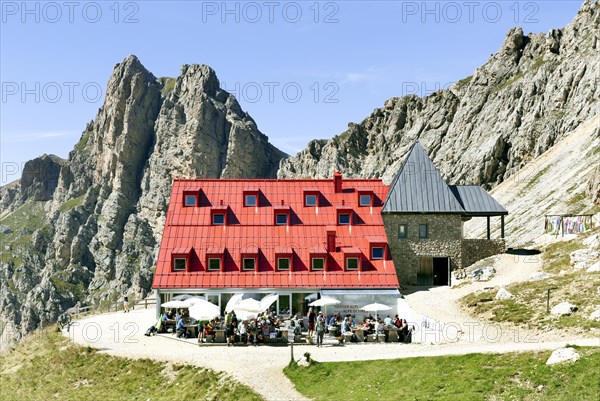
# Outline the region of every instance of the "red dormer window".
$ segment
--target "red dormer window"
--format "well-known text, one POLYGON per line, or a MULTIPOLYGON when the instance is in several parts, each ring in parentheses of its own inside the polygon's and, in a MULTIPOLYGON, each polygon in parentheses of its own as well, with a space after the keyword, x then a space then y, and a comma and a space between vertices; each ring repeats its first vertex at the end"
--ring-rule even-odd
POLYGON ((241 258, 240 262, 241 266, 241 270, 248 271, 253 271, 257 269, 258 261, 258 256, 259 250, 257 246, 248 246, 241 250, 240 254, 241 258))
POLYGON ((348 248, 343 248, 344 259, 345 265, 345 270, 352 271, 357 271, 361 270, 362 258, 362 253, 359 248, 353 247, 348 248))
POLYGON ((211 209, 211 224, 214 225, 227 225, 227 218, 228 206, 223 205, 222 201, 221 204, 217 206, 213 206, 211 209))
POLYGON ((387 240, 383 237, 366 237, 367 242, 369 247, 369 256, 371 260, 387 260, 387 251, 386 253, 387 246, 387 240))
POLYGON ((191 246, 187 248, 177 248, 173 250, 171 254, 172 258, 172 271, 177 272, 183 272, 188 271, 190 257, 192 249, 191 246))
POLYGON ((337 225, 351 225, 353 222, 353 209, 347 206, 342 205, 337 207, 337 225))
POLYGON ((358 194, 358 203, 360 207, 366 207, 373 206, 373 191, 369 189, 361 189, 359 188, 357 192, 358 194))
POLYGON ((282 204, 277 206, 274 206, 274 224, 277 225, 290 225, 290 218, 291 210, 289 206, 285 205, 283 205, 283 201, 282 199, 282 204))
POLYGON ((215 246, 207 250, 206 255, 206 271, 221 271, 224 263, 225 247, 215 246))
POLYGON ((278 271, 288 271, 292 269, 292 265, 293 251, 291 247, 285 246, 275 247, 274 253, 274 257, 276 261, 276 266, 278 271))
POLYGON ((258 207, 259 205, 259 190, 256 188, 249 188, 251 189, 246 189, 243 191, 244 205, 246 207, 258 207))
POLYGON ((198 206, 199 192, 199 190, 184 190, 183 195, 183 206, 186 207, 194 207, 198 206))
POLYGON ((309 253, 310 261, 310 269, 313 271, 323 271, 327 269, 327 258, 328 254, 327 250, 321 247, 311 248, 309 253))
POLYGON ((318 207, 319 205, 319 196, 320 192, 318 189, 312 188, 308 188, 303 191, 304 195, 304 206, 307 207, 318 207))

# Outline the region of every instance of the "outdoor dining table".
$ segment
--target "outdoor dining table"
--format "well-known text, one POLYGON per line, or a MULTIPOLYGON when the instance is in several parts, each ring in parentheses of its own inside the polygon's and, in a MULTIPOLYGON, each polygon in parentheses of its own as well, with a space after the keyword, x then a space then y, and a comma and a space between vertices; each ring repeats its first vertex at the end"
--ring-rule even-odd
POLYGON ((215 342, 218 343, 225 343, 225 331, 227 330, 221 329, 216 329, 214 330, 215 334, 215 342))
POLYGON ((389 329, 388 340, 388 341, 393 342, 397 342, 399 341, 398 330, 396 329, 391 329, 390 331, 389 329))
POLYGON ((365 338, 364 335, 364 329, 360 328, 354 328, 353 331, 357 338, 359 342, 363 342, 365 338))

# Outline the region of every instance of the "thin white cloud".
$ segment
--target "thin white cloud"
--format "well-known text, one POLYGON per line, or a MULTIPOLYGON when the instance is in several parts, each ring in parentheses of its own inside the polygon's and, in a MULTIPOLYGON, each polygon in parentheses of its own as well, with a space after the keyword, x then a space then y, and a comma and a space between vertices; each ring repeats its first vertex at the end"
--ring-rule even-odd
POLYGON ((40 140, 57 138, 68 137, 74 137, 80 134, 76 132, 60 131, 43 131, 41 132, 28 133, 14 134, 15 133, 8 135, 0 134, 0 140, 3 142, 26 142, 34 140, 40 140))
POLYGON ((373 78, 373 76, 368 74, 350 72, 352 73, 346 73, 345 76, 345 81, 353 83, 358 82, 369 80, 373 78))

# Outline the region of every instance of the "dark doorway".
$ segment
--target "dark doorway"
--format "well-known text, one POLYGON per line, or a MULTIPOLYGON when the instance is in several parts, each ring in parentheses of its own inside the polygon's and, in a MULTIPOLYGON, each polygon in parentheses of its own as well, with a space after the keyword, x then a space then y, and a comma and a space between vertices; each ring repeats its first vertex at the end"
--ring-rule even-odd
POLYGON ((449 285, 449 275, 450 271, 449 258, 447 257, 433 257, 433 285, 449 285))

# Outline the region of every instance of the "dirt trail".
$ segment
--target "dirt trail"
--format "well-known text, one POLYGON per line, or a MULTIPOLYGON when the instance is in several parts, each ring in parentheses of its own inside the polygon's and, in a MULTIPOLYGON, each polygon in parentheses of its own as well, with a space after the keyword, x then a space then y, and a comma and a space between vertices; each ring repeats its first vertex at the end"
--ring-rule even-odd
MULTIPOLYGON (((148 358, 161 361, 188 364, 224 372, 236 380, 249 386, 268 400, 274 401, 293 400, 308 400, 298 393, 282 371, 290 360, 290 348, 278 346, 238 347, 214 346, 198 346, 194 340, 179 340, 170 334, 151 337, 142 335, 154 320, 154 311, 149 309, 122 313, 104 314, 87 318, 76 322, 67 335, 76 343, 91 346, 111 355, 134 358, 148 358)), ((491 338, 480 338, 453 344, 431 345, 425 344, 375 343, 350 344, 346 346, 327 345, 321 348, 307 345, 294 345, 294 357, 298 360, 307 350, 317 362, 393 359, 423 356, 456 355, 478 352, 489 353, 502 353, 516 351, 539 350, 552 350, 570 344, 600 346, 600 339, 585 339, 579 338, 565 339, 543 342, 536 338, 514 335, 513 342, 508 343, 491 338)))

